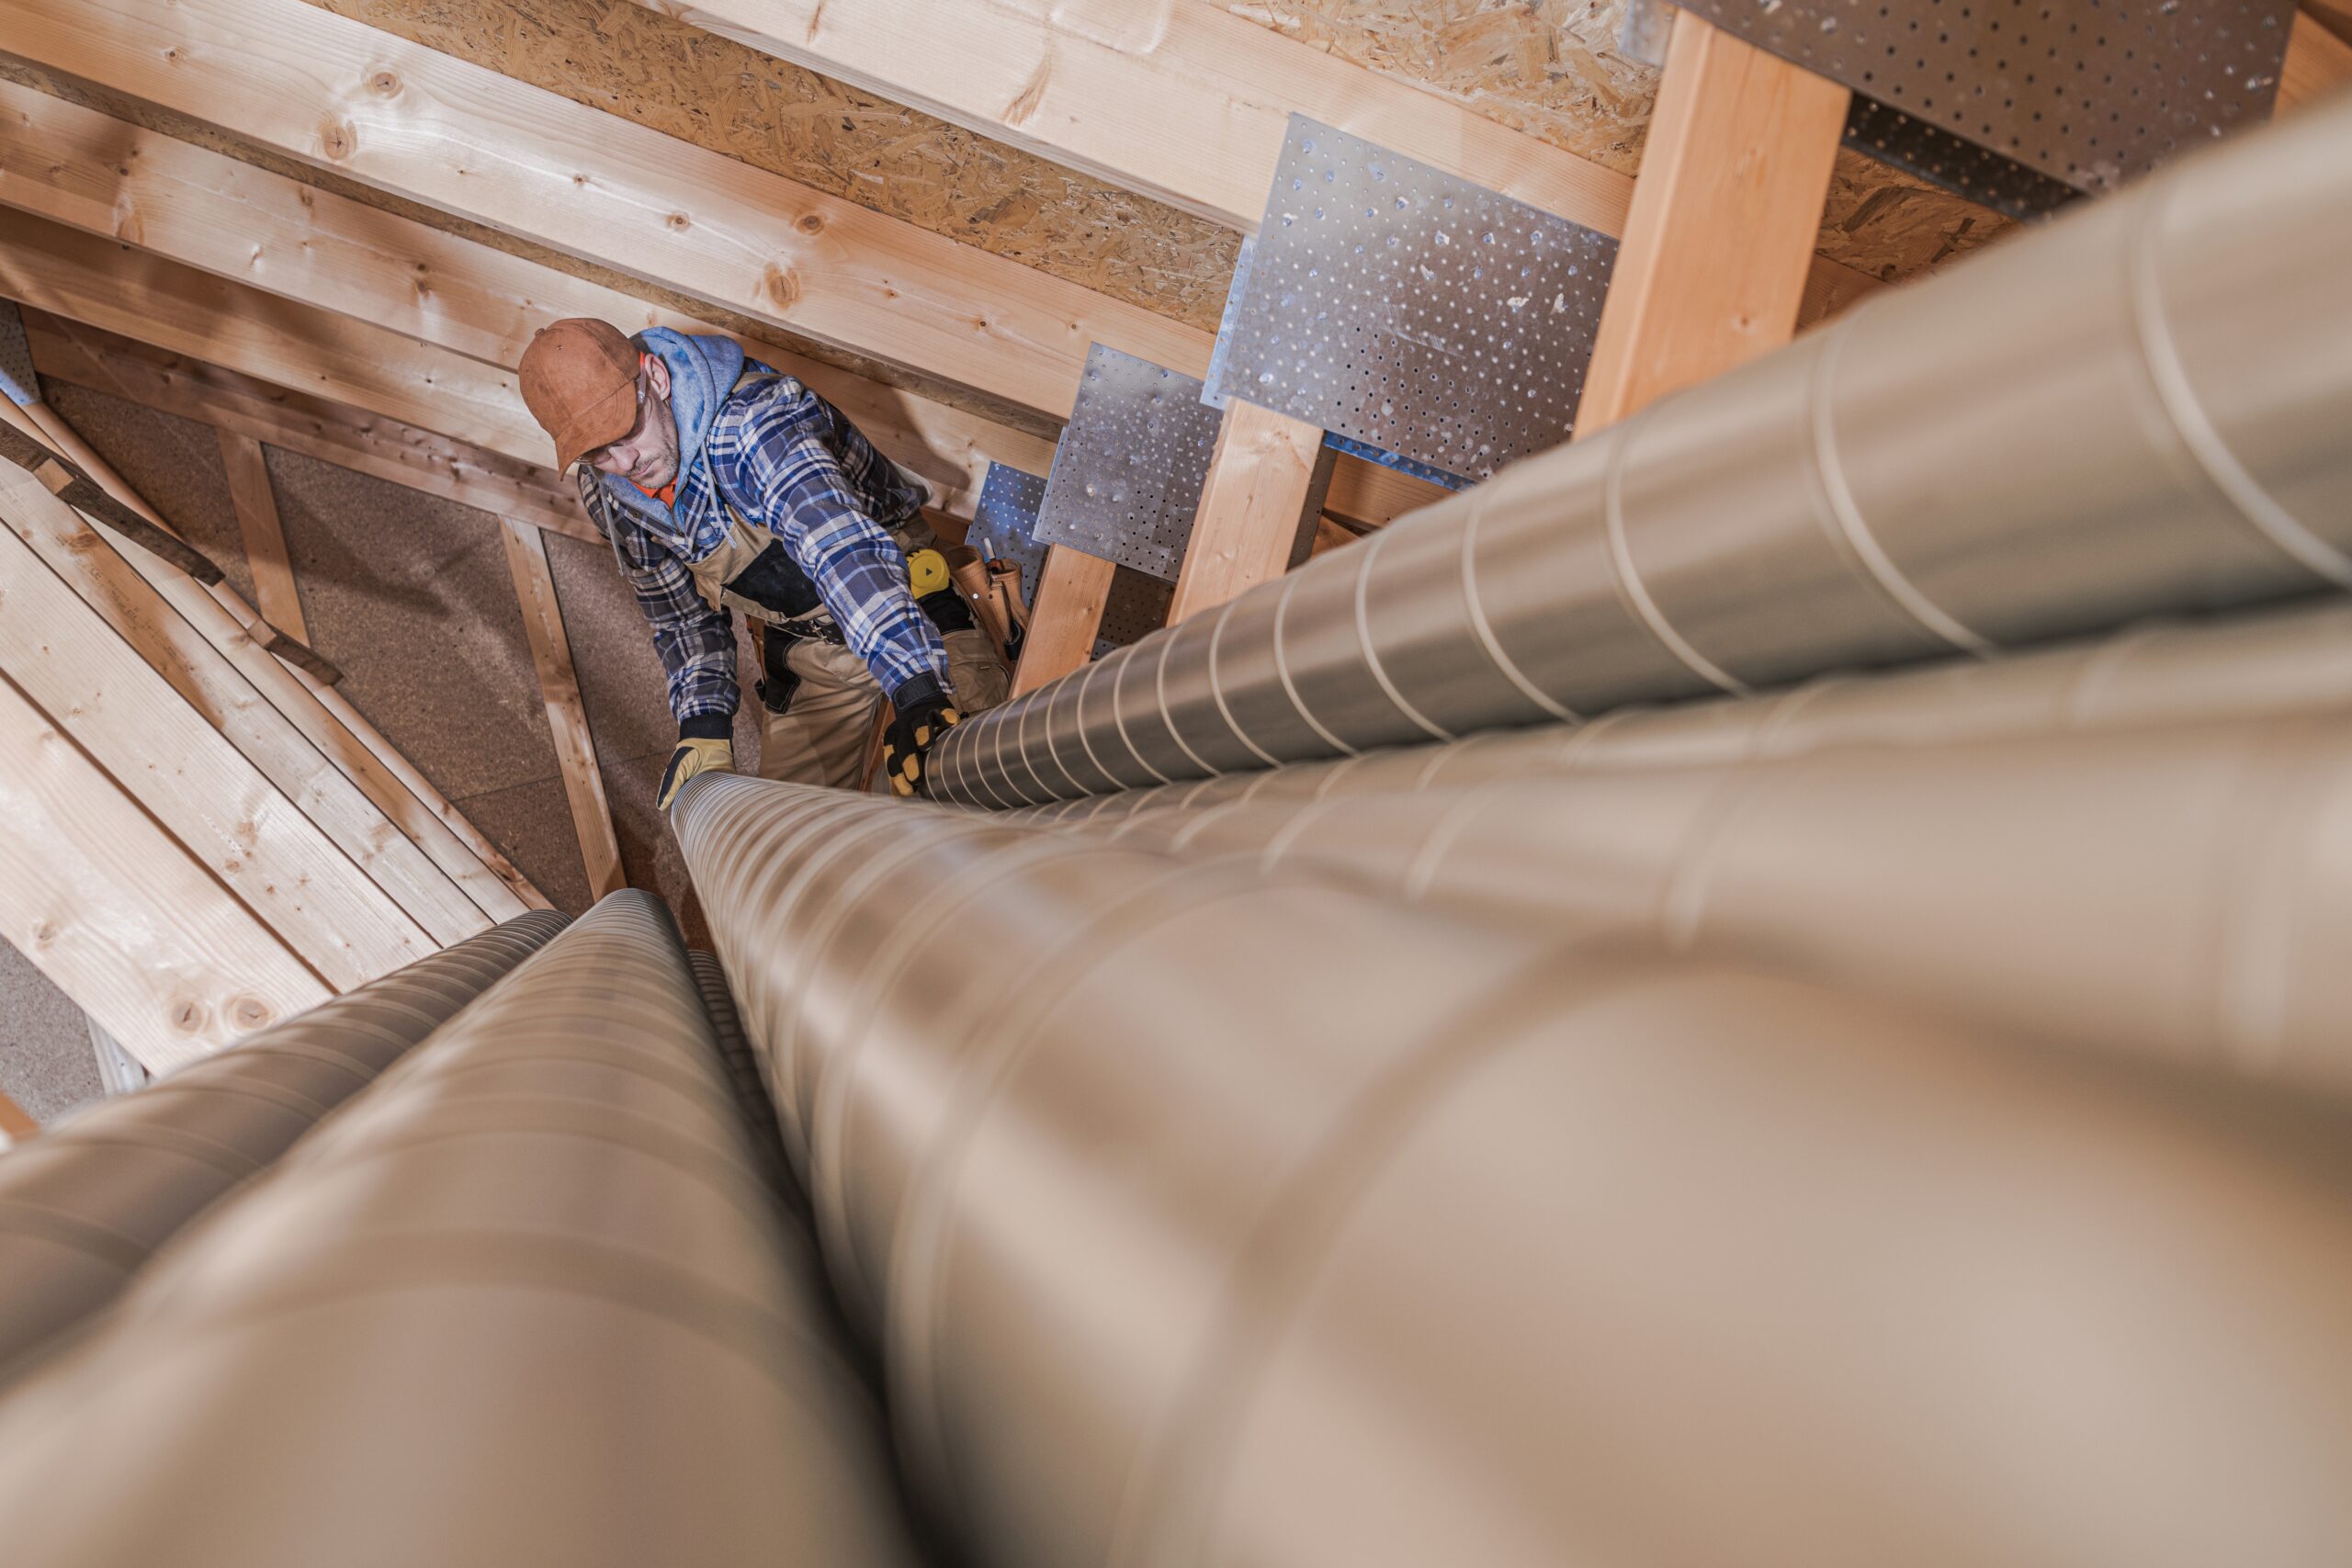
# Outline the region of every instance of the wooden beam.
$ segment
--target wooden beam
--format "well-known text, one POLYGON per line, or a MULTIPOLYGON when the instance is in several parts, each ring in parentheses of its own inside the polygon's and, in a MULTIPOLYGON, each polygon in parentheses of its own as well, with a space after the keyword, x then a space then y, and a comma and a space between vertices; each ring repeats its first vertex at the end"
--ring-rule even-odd
POLYGON ((27 472, 0 466, 0 664, 13 682, 287 946, 337 991, 347 989, 434 952, 437 944, 309 818, 34 552, 18 533, 60 526, 62 505, 27 472))
POLYGON ((2352 0, 2303 0, 2301 13, 2333 36, 2352 44, 2352 0))
POLYGON ((628 885, 555 587, 540 532, 512 521, 501 520, 506 555, 522 614, 593 900, 628 885))
MULTIPOLYGON (((481 908, 282 710, 310 700, 292 672, 266 657, 220 605, 182 580, 170 580, 182 603, 208 620, 225 646, 217 646, 159 591, 88 520, 68 509, 30 507, 2 523, 189 705, 441 945, 485 929, 491 920, 481 908)), ((471 874, 486 883, 489 875, 475 864, 471 874)))
POLYGON ((4 1092, 0 1092, 0 1151, 37 1135, 40 1129, 34 1119, 4 1092))
MULTIPOLYGON (((1464 103, 1315 50, 1214 6, 1185 3, 1119 6, 975 4, 968 0, 637 0, 638 4, 1245 232, 1257 229, 1291 114, 1303 114, 1609 235, 1623 234, 1634 186, 1628 176, 1484 118, 1464 103)), ((1877 282, 1823 257, 1810 293, 1811 316, 1827 315, 1877 282)))
MULTIPOLYGON (((95 26, 76 0, 0 0, 0 34, 27 18, 24 50, 39 38, 81 63, 62 67, 199 117, 411 198, 686 291, 790 331, 808 325, 783 297, 814 287, 877 292, 898 343, 868 342, 865 350, 1062 420, 1092 338, 1195 376, 1204 373, 1214 336, 737 164, 730 160, 289 0, 265 0, 302 38, 316 28, 327 73, 350 72, 350 93, 329 92, 318 71, 239 41, 260 19, 212 26, 232 0, 104 0, 126 30, 95 26), (346 109, 373 128, 353 158, 325 156, 315 134, 321 122, 355 131, 346 109), (172 57, 160 72, 129 42, 153 36, 172 57), (498 151, 494 158, 453 157, 442 136, 498 151), (385 72, 402 85, 388 101, 365 85, 385 72), (244 93, 295 95, 274 109, 244 93), (514 197, 477 212, 494 186, 514 197), (286 105, 315 100, 316 115, 288 114, 286 105)), ((536 322, 566 313, 709 330, 629 297, 67 104, 0 83, 0 202, 164 253, 352 319, 513 366, 536 322), (224 226, 214 190, 233 191, 238 222, 224 226)), ((942 487, 953 512, 968 516, 990 458, 1035 472, 1050 464, 1049 442, 758 345, 755 351, 834 400, 885 452, 942 487)), ((445 407, 436 417, 266 369, 187 338, 60 309, 61 313, 539 462, 546 444, 511 445, 445 407)), ((1430 500, 1415 480, 1343 457, 1334 490, 1348 516, 1381 523, 1430 500)), ((355 366, 340 354, 329 370, 349 387, 355 366)), ((526 417, 508 391, 505 425, 517 432, 526 417)), ((441 385, 419 366, 411 382, 441 385)))
POLYGON ((1084 666, 1091 660, 1116 568, 1114 562, 1060 546, 1050 547, 1042 572, 1021 655, 1011 682, 1010 695, 1019 695, 1084 666))
POLYGON ((27 335, 36 368, 43 378, 93 389, 474 509, 592 543, 604 542, 579 506, 576 491, 546 469, 381 415, 286 389, 214 365, 35 310, 27 314, 27 335))
MULTIPOLYGON (((0 82, 0 202, 89 233, 125 240, 154 254, 294 301, 372 323, 486 364, 513 368, 535 329, 562 316, 594 316, 631 332, 657 324, 701 333, 718 331, 708 323, 558 270, 14 84, 0 82)), ((842 409, 889 456, 938 486, 951 511, 968 516, 990 459, 1027 465, 1049 460, 1050 443, 998 423, 817 363, 769 341, 743 340, 752 355, 802 380, 842 409)), ((548 443, 533 429, 512 457, 537 467, 550 460, 548 443)), ((468 430, 444 434, 481 441, 468 430)))
POLYGON ((224 430, 217 432, 232 506, 237 517, 259 613, 272 626, 308 645, 310 635, 262 446, 250 436, 224 430))
POLYGON ((218 1050, 243 1035, 328 999, 331 989, 220 884, 9 680, 0 677, 0 934, 157 1075, 218 1050))
POLYGON ((1307 558, 1323 509, 1335 457, 1319 428, 1236 398, 1226 408, 1168 615, 1169 626, 1232 600, 1250 588, 1281 575, 1307 558))
POLYGON ((1665 70, 1625 231, 1601 315, 1577 420, 1581 438, 1668 393, 1710 378, 1786 344, 1793 335, 1821 214, 1850 100, 1848 90, 1681 11, 1674 18, 1665 70))
POLYGON ((2278 87, 2276 110, 2280 116, 2294 113, 2352 85, 2352 9, 2338 7, 2334 14, 2344 21, 2345 32, 2331 31, 2318 17, 2300 11, 2293 19, 2278 87))
POLYGON ((1206 333, 761 170, 294 0, 0 0, 0 32, 12 54, 210 122, 290 156, 415 198, 451 214, 615 266, 809 337, 973 388, 1058 419, 1070 408, 1090 342, 1108 342, 1165 365, 1190 352, 1204 361, 1206 333))

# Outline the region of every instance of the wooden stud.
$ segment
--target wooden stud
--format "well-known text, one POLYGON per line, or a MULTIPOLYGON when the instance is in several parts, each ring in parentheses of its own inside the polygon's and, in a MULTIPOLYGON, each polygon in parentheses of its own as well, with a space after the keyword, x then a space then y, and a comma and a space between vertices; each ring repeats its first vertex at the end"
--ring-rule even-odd
POLYGON ((2331 31, 2319 17, 2302 11, 2294 16, 2278 85, 2276 113, 2289 115, 2352 85, 2352 7, 2339 6, 2333 12, 2344 32, 2331 31))
POLYGON ((35 1136, 40 1129, 35 1120, 4 1092, 0 1092, 0 1151, 35 1136))
POLYGON ((1770 54, 1683 10, 1674 17, 1665 72, 1623 242, 1600 320, 1575 428, 1588 436, 1668 392, 1703 380, 1789 342, 1793 333, 1850 96, 1845 88, 1770 54))
POLYGON ((12 526, 0 529, 0 664, 17 686, 290 949, 337 990, 349 988, 430 953, 437 944, 271 781, 40 558, 14 528, 33 529, 30 518, 63 510, 28 474, 0 468, 0 512, 12 526))
POLYGON ((1311 548, 1329 484, 1335 457, 1319 428, 1236 398, 1227 403, 1167 618, 1170 626, 1224 603, 1303 562, 1311 548))
POLYGON ((236 513, 259 613, 272 626, 307 646, 311 638, 261 444, 247 435, 223 430, 217 432, 233 510, 236 513))
POLYGON ((1049 548, 1031 614, 1021 656, 1011 682, 1010 695, 1019 695, 1084 666, 1091 660, 1116 568, 1113 561, 1058 545, 1049 548))
POLYGON ((627 880, 543 539, 539 531, 509 520, 501 520, 506 555, 522 614, 593 900, 627 886, 627 880))
POLYGON ((0 932, 85 1012, 101 1023, 152 1072, 161 1074, 328 998, 332 990, 200 865, 11 682, 0 676, 0 932))

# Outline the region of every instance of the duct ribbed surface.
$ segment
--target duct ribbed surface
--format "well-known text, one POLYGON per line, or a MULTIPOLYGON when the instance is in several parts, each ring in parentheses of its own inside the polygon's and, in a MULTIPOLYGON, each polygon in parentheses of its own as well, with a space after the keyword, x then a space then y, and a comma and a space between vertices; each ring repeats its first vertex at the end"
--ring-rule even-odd
POLYGON ((674 822, 811 1196, 837 1289, 882 1350, 910 1481, 978 1562, 1030 1568, 1193 1563, 1904 1563, 2325 1562, 2352 1548, 2339 1462, 2352 1438, 2352 1220, 2340 1126, 2287 1100, 2069 1054, 1728 959, 1700 961, 1547 919, 1485 922, 1364 886, 1269 874, 1254 854, 1189 860, 1083 833, 736 777, 706 775, 681 795, 674 822))
POLYGON ((264 1177, 191 1229, 145 1270, 102 1325, 0 1398, 0 1508, 10 1521, 9 1561, 29 1564, 455 1565, 800 1562, 887 1568, 917 1562, 871 1397, 833 1338, 813 1254, 786 1223, 743 1122, 673 923, 656 899, 626 891, 606 898, 264 1177))
POLYGON ((933 793, 956 803, 1006 808, 1595 714, 1622 705, 1769 687, 1838 668, 1980 652, 2116 626, 2149 612, 2233 605, 2352 582, 2352 309, 2340 259, 2352 250, 2352 99, 2219 149, 1914 287, 1887 292, 1781 352, 1659 402, 1590 439, 1548 454, 957 728, 934 757, 933 793))
POLYGON ((0 1159, 0 1370, 9 1367, 110 1301, 160 1247, 209 1204, 277 1159, 304 1133, 561 930, 569 918, 545 909, 516 918, 250 1037, 228 1052, 206 1058, 135 1094, 103 1102, 0 1159))

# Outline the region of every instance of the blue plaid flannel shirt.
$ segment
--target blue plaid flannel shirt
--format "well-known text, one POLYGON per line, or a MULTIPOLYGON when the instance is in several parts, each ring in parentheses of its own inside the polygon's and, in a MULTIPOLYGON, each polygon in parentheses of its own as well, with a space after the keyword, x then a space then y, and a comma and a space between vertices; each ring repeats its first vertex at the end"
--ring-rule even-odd
POLYGON ((752 361, 745 368, 758 378, 738 382, 713 422, 704 454, 666 510, 625 481, 579 465, 579 484, 591 518, 608 539, 651 630, 667 677, 669 705, 680 723, 702 716, 730 717, 739 705, 731 616, 703 601, 685 563, 702 558, 721 546, 730 526, 722 495, 753 525, 774 532, 815 587, 852 650, 863 659, 885 693, 895 694, 910 680, 928 673, 944 689, 949 667, 940 635, 910 594, 905 554, 879 521, 900 523, 917 513, 924 497, 835 407, 795 379, 752 361))

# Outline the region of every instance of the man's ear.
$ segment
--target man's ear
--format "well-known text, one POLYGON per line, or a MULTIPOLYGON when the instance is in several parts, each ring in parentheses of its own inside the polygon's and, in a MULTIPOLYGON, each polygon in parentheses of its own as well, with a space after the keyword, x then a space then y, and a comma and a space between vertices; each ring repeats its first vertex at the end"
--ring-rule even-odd
POLYGON ((654 397, 666 400, 671 392, 671 378, 666 363, 660 355, 649 354, 645 357, 644 367, 649 387, 654 397))

